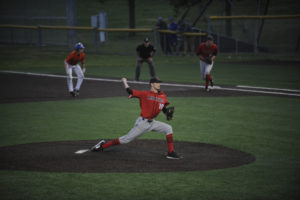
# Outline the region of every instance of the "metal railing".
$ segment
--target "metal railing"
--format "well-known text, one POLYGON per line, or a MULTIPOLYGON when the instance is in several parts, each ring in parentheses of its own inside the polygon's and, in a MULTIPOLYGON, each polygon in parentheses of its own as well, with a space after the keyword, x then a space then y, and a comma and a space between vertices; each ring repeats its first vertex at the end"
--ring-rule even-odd
MULTIPOLYGON (((16 37, 18 37, 13 35, 13 30, 17 29, 24 30, 31 30, 35 32, 35 35, 30 37, 34 38, 34 42, 31 42, 31 45, 35 45, 41 48, 46 44, 44 35, 43 30, 62 31, 84 31, 89 32, 93 34, 93 43, 97 51, 102 44, 99 40, 99 32, 122 33, 128 33, 132 32, 141 33, 152 33, 154 37, 154 45, 158 50, 159 39, 158 34, 161 33, 170 34, 174 34, 182 36, 192 37, 193 36, 197 37, 206 36, 208 33, 198 32, 180 32, 176 31, 164 30, 153 28, 138 28, 134 29, 128 28, 96 28, 92 27, 74 26, 51 26, 47 25, 31 26, 21 25, 1 24, 0 29, 5 29, 10 30, 10 39, 6 40, 6 43, 11 44, 16 44, 16 37)), ((66 41, 72 41, 64 44, 70 46, 71 48, 74 43, 69 37, 66 41)), ((122 36, 128 40, 128 36, 122 36)), ((91 35, 87 36, 90 37, 91 35)))

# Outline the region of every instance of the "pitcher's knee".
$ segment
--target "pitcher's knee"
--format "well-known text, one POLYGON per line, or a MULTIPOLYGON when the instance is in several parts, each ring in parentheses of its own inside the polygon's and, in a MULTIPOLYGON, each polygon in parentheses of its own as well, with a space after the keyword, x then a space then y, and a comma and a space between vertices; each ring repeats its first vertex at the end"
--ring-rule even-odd
POLYGON ((173 133, 172 126, 170 125, 166 125, 165 130, 166 135, 173 133))
POLYGON ((119 138, 120 144, 126 144, 132 141, 134 138, 127 137, 126 135, 124 136, 123 136, 119 138))

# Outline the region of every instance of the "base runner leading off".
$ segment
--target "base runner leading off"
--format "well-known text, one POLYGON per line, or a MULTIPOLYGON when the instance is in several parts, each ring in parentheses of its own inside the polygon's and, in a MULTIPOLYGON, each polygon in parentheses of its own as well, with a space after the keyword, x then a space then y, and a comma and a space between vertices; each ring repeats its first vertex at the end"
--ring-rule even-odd
POLYGON ((84 78, 84 74, 86 69, 85 63, 85 59, 84 48, 83 44, 79 42, 75 46, 75 50, 71 52, 65 60, 65 62, 64 60, 67 77, 67 82, 69 91, 72 96, 74 96, 74 97, 79 95, 79 91, 84 78), (73 70, 74 70, 77 76, 77 83, 75 89, 74 91, 73 83, 72 78, 73 80, 72 71, 73 70), (82 66, 82 68, 80 67, 79 62, 81 62, 82 66))
POLYGON ((122 81, 126 90, 129 94, 130 99, 132 97, 138 98, 140 102, 141 112, 135 123, 133 128, 125 135, 121 137, 115 139, 108 142, 102 140, 97 144, 91 148, 91 151, 102 151, 110 146, 124 144, 128 143, 132 141, 136 138, 148 132, 153 131, 163 133, 166 137, 167 142, 168 146, 168 153, 166 158, 171 159, 178 159, 183 158, 175 153, 173 145, 173 131, 171 126, 163 122, 158 121, 154 120, 162 110, 166 115, 168 120, 172 119, 174 111, 174 107, 166 107, 169 103, 166 98, 166 96, 160 89, 160 82, 162 81, 155 77, 150 80, 150 84, 151 88, 150 91, 140 91, 131 89, 127 83, 127 79, 122 77, 122 81))
POLYGON ((205 89, 206 91, 210 91, 208 87, 209 83, 210 83, 213 88, 213 80, 210 74, 210 72, 212 69, 214 62, 214 60, 218 52, 218 49, 216 44, 214 44, 213 39, 214 38, 210 35, 208 36, 207 37, 207 41, 200 44, 197 49, 196 52, 196 53, 200 58, 200 72, 202 76, 202 78, 206 81, 205 84, 205 89))

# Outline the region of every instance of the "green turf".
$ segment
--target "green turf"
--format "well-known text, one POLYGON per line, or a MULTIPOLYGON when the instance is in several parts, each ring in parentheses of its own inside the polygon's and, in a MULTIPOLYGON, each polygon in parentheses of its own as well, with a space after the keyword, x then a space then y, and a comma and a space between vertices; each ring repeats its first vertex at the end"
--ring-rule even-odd
MULTIPOLYGON (((94 173, 90 174, 25 172, 1 171, 0 194, 8 199, 83 199, 97 197, 101 199, 225 199, 294 199, 298 196, 299 176, 298 172, 300 147, 299 142, 299 99, 268 97, 229 97, 225 98, 169 98, 170 102, 177 107, 174 120, 169 122, 173 127, 175 140, 202 142, 222 145, 251 153, 256 157, 257 161, 249 165, 226 169, 192 172, 143 174, 139 173, 94 173)), ((51 102, 31 103, 1 104, 0 125, 1 129, 0 142, 1 146, 33 142, 107 138, 114 138, 126 133, 133 125, 134 121, 139 113, 137 100, 129 100, 125 97, 51 102), (80 117, 76 123, 73 122, 80 117)), ((141 138, 164 139, 162 135, 155 133, 148 133, 141 138)), ((160 115, 158 119, 165 122, 164 116, 160 115)))
MULTIPOLYGON (((249 55, 230 56, 227 54, 220 54, 216 60, 212 72, 216 85, 244 85, 281 88, 300 89, 300 76, 299 60, 294 57, 289 57, 279 56, 275 58, 262 55, 257 57, 249 55), (291 58, 292 62, 288 62, 287 58, 291 58)), ((8 48, 1 53, 0 57, 2 64, 0 67, 1 70, 14 70, 36 72, 65 74, 64 66, 63 62, 69 52, 63 51, 39 51, 34 48, 8 48)), ((155 69, 157 74, 162 80, 172 82, 182 82, 199 84, 204 82, 200 77, 199 60, 196 56, 188 57, 172 57, 156 56, 154 59, 155 69)), ((86 53, 87 71, 86 76, 112 77, 116 78, 125 77, 133 79, 135 75, 136 57, 132 56, 106 55, 100 55, 93 53, 86 53)), ((141 80, 149 80, 149 70, 147 64, 144 63, 141 70, 141 80)))
MULTIPOLYGON (((176 107, 175 119, 170 122, 174 130, 175 140, 201 142, 222 145, 251 153, 256 156, 257 161, 249 165, 219 170, 172 173, 104 173, 83 174, 73 173, 51 173, 8 171, 0 171, 0 199, 188 199, 229 199, 279 199, 299 199, 299 152, 299 99, 271 97, 233 97, 231 98, 169 98, 176 107)), ((33 103, 0 104, 0 146, 46 141, 114 138, 126 133, 132 126, 138 114, 138 103, 135 99, 128 101, 126 97, 33 103)), ((252 55, 219 54, 212 72, 217 85, 246 85, 296 89, 300 89, 299 54, 286 53, 281 55, 266 54, 252 55)), ((78 39, 86 44, 87 68, 87 76, 112 77, 117 78, 126 77, 133 78, 135 67, 135 47, 147 33, 142 33, 133 38, 127 37, 127 33, 122 34, 110 33, 108 42, 100 45, 98 53, 94 53, 93 36, 92 32, 78 32, 78 39), (127 54, 132 56, 107 55, 113 52, 127 54)), ((69 52, 67 47, 44 47, 40 50, 36 47, 1 46, 0 52, 1 70, 14 70, 36 72, 65 74, 63 62, 69 52)), ((203 84, 199 77, 199 60, 195 57, 168 57, 158 56, 154 58, 157 75, 166 81, 203 84)), ((108 13, 109 27, 120 28, 128 27, 128 7, 125 1, 106 1, 102 4, 95 0, 90 0, 88 8, 85 1, 78 1, 78 26, 90 26, 90 16, 102 10, 108 13)), ((266 20, 261 43, 274 49, 290 47, 294 52, 299 30, 298 21, 287 20, 273 21, 266 20)), ((155 1, 136 1, 137 27, 152 27, 159 15, 166 18, 174 14, 167 1, 155 1)), ((271 1, 269 14, 298 14, 297 0, 281 1, 271 1)), ((233 25, 234 29, 234 37, 252 41, 253 21, 235 21, 233 25), (249 29, 242 33, 244 27, 249 29)), ((234 14, 252 14, 256 12, 256 2, 248 1, 234 2, 234 14)), ((210 14, 219 15, 223 7, 223 2, 213 1, 214 6, 209 9, 210 14)), ((141 138, 163 139, 162 134, 150 133, 141 138)), ((141 79, 149 79, 148 67, 143 65, 141 79)), ((199 12, 198 6, 187 18, 189 23, 199 12)), ((203 18, 197 26, 205 30, 208 24, 203 18)), ((159 116, 159 120, 165 121, 164 116, 159 116)))

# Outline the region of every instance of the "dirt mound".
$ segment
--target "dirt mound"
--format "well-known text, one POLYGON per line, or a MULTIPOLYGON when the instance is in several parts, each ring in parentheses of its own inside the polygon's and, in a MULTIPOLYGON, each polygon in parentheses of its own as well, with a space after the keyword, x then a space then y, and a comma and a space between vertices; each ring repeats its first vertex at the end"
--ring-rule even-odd
POLYGON ((209 170, 234 167, 250 163, 255 161, 255 157, 247 153, 222 146, 200 143, 175 141, 174 145, 178 153, 185 157, 179 160, 170 160, 165 158, 167 147, 166 141, 160 140, 136 140, 128 144, 115 146, 105 150, 104 152, 88 152, 81 154, 75 154, 76 151, 83 149, 88 149, 98 141, 84 140, 82 141, 63 141, 25 144, 10 146, 0 147, 0 170, 17 170, 34 171, 57 172, 98 172, 169 172, 186 171, 209 170))

